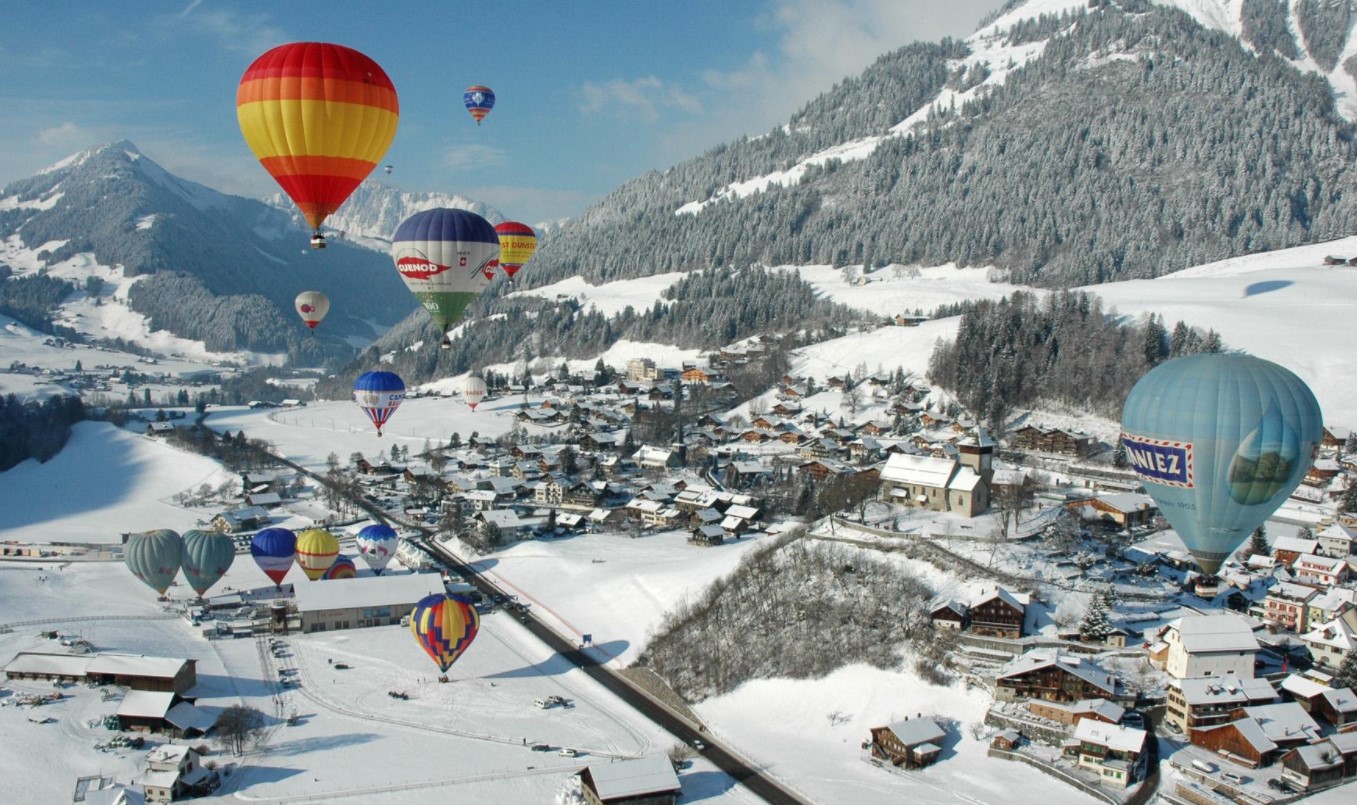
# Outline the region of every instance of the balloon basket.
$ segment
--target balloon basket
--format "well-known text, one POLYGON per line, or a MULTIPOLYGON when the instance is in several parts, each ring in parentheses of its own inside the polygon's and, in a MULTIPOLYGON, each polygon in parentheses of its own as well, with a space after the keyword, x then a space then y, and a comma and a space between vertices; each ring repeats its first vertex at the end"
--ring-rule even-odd
POLYGON ((316 234, 311 237, 310 243, 311 249, 318 250, 327 248, 327 244, 325 239, 321 234, 316 234))
POLYGON ((438 677, 438 683, 448 683, 449 679, 446 675, 442 675, 438 677))
POLYGON ((1220 579, 1215 575, 1197 577, 1194 583, 1194 592, 1199 598, 1206 599, 1211 599, 1217 596, 1220 592, 1220 579))

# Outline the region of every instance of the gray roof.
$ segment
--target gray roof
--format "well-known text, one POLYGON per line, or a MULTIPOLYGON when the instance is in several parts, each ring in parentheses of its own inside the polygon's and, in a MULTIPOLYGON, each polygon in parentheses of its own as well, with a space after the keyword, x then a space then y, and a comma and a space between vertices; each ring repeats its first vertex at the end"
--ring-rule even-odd
POLYGON ((164 691, 129 690, 125 695, 117 711, 117 715, 125 717, 154 718, 164 718, 171 708, 175 696, 174 692, 164 691))
POLYGON ((946 733, 936 722, 928 718, 917 718, 893 723, 888 727, 905 746, 909 747, 929 743, 936 743, 941 741, 946 737, 946 733))
POLYGON ((1311 740, 1318 737, 1320 732, 1319 726, 1313 719, 1297 702, 1270 704, 1243 708, 1247 718, 1256 721, 1271 740, 1279 741, 1311 740))
POLYGON ((1176 623, 1183 647, 1188 653, 1247 652, 1259 651, 1259 644, 1248 621, 1236 615, 1220 615, 1216 616, 1191 616, 1182 618, 1176 623))
POLYGON ((179 702, 166 713, 165 720, 182 730, 192 729, 205 733, 215 725, 215 718, 207 712, 188 702, 179 702))
POLYGON ((371 576, 314 581, 295 587, 297 606, 299 612, 406 604, 412 604, 426 596, 445 591, 438 573, 371 576))
POLYGON ((156 657, 126 654, 98 654, 93 656, 87 668, 87 673, 92 674, 141 676, 165 678, 174 678, 189 661, 185 659, 156 657))
POLYGON ((1187 703, 1194 706, 1212 704, 1221 705, 1235 703, 1267 702, 1276 700, 1276 694, 1271 685, 1264 679, 1251 678, 1242 680, 1234 675, 1225 675, 1218 677, 1203 677, 1182 679, 1177 683, 1187 703))
POLYGON ((665 755, 652 755, 646 757, 588 766, 589 775, 600 798, 604 800, 653 793, 678 791, 681 787, 671 762, 665 755))

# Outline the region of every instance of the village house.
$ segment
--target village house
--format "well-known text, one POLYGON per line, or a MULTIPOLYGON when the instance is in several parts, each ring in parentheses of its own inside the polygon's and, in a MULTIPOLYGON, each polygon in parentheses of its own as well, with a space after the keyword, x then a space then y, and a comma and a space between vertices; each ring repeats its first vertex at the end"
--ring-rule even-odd
POLYGON ((1012 592, 1001 586, 983 591, 969 604, 969 632, 979 635, 1011 639, 1023 637, 1028 600, 1024 595, 1012 592))
POLYGON ((1077 765, 1091 770, 1099 776, 1101 784, 1117 788, 1126 788, 1138 778, 1143 767, 1142 758, 1145 749, 1146 737, 1145 730, 1121 724, 1116 725, 1104 723, 1095 719, 1082 719, 1076 724, 1073 738, 1066 751, 1077 758, 1077 765))
POLYGON ((1278 697, 1270 683, 1265 680, 1251 677, 1240 678, 1233 675, 1172 680, 1167 689, 1165 721, 1183 734, 1189 734, 1192 729, 1219 725, 1233 720, 1233 713, 1240 708, 1276 702, 1278 697))
POLYGON ((1357 542, 1357 530, 1336 521, 1319 531, 1316 535, 1316 539, 1319 544, 1317 553, 1326 557, 1345 558, 1354 553, 1354 546, 1357 542))
POLYGON ((164 744, 151 750, 145 758, 146 769, 136 781, 143 787, 146 802, 164 803, 205 793, 209 782, 215 773, 202 766, 200 754, 190 746, 179 744, 164 744))
POLYGON ((1118 529, 1141 528, 1148 526, 1159 511, 1151 496, 1134 493, 1106 493, 1090 498, 1067 503, 1066 508, 1078 515, 1086 522, 1099 522, 1115 525, 1118 529))
POLYGON ((1314 742, 1320 737, 1320 727, 1297 703, 1288 702, 1240 708, 1234 712, 1234 720, 1223 725, 1195 730, 1190 733, 1191 742, 1216 752, 1226 759, 1252 767, 1266 766, 1272 764, 1290 749, 1314 742))
POLYGON ((1318 539, 1283 536, 1279 536, 1272 541, 1271 554, 1279 563, 1289 566, 1301 555, 1307 555, 1316 554, 1319 548, 1318 539))
POLYGON ((129 690, 123 697, 115 713, 121 730, 162 734, 173 739, 194 738, 205 734, 213 728, 215 717, 208 712, 198 709, 194 703, 172 691, 129 690))
POLYGON ((497 529, 502 541, 506 543, 522 539, 531 529, 532 523, 524 520, 513 509, 493 509, 477 512, 473 517, 478 529, 483 534, 493 527, 497 529))
POLYGON ((1122 706, 1102 698, 1084 699, 1069 703, 1033 699, 1028 702, 1028 709, 1034 716, 1054 721, 1063 725, 1074 725, 1084 719, 1092 719, 1112 726, 1120 723, 1126 711, 1122 706))
POLYGON ((1268 589, 1264 602, 1265 619, 1290 631, 1303 632, 1308 628, 1309 603, 1319 594, 1315 588, 1287 582, 1279 582, 1268 589))
POLYGON ((682 789, 671 762, 665 755, 652 755, 646 757, 593 764, 585 767, 580 773, 582 794, 586 805, 675 805, 682 789))
POLYGON ((1345 558, 1332 558, 1309 554, 1301 554, 1296 557, 1291 566, 1299 582, 1331 587, 1341 584, 1348 578, 1349 568, 1345 558))
POLYGON ((1313 717, 1328 723, 1338 732, 1357 731, 1357 698, 1351 688, 1333 688, 1294 673, 1283 680, 1282 691, 1293 701, 1313 717))
POLYGON ((920 768, 933 764, 943 751, 941 745, 947 734, 933 719, 919 717, 914 719, 906 719, 886 726, 870 728, 870 749, 872 756, 906 768, 920 768))
POLYGON ((1026 425, 1012 432, 1011 444, 1017 450, 1039 452, 1083 457, 1089 454, 1097 443, 1094 437, 1081 431, 1058 428, 1045 428, 1032 425, 1026 425))
POLYGON ((1254 677, 1254 660, 1260 647, 1247 620, 1234 614, 1211 615, 1185 616, 1170 623, 1161 629, 1157 641, 1149 650, 1151 663, 1176 679, 1199 677, 1232 675, 1240 679, 1254 677))
POLYGON ((1086 659, 1042 651, 1031 651, 1012 660, 998 671, 994 696, 996 701, 1015 701, 1021 699, 1041 699, 1058 702, 1071 702, 1094 698, 1119 699, 1122 692, 1116 678, 1086 659))
POLYGON ((210 520, 211 527, 215 530, 222 533, 234 533, 266 527, 271 521, 271 516, 267 510, 259 506, 250 506, 220 513, 210 520))
POLYGON ((1344 659, 1357 645, 1357 610, 1349 609, 1338 617, 1314 627, 1309 631, 1301 635, 1301 640, 1306 644, 1315 663, 1331 673, 1340 668, 1344 659))
POLYGON ((970 621, 968 604, 951 599, 947 599, 937 603, 930 609, 929 617, 932 624, 935 628, 947 629, 962 631, 968 626, 970 621))
POLYGON ((697 525, 692 530, 688 542, 694 544, 708 547, 722 545, 725 539, 726 532, 718 523, 697 525))
POLYGON ((973 518, 988 509, 990 504, 988 482, 990 472, 989 455, 976 452, 964 452, 957 458, 942 458, 903 454, 891 454, 881 472, 880 498, 884 501, 941 512, 955 511, 973 518))
POLYGON ((679 466, 679 457, 675 451, 649 445, 643 445, 631 456, 637 465, 644 469, 659 470, 668 469, 679 466))
POLYGON ((1335 587, 1321 592, 1309 602, 1307 622, 1312 625, 1326 623, 1342 614, 1347 610, 1357 608, 1357 590, 1340 587, 1335 587))
POLYGON ((1326 740, 1293 749, 1282 756, 1282 779, 1297 790, 1308 792, 1334 785, 1357 775, 1357 732, 1329 736, 1326 740))

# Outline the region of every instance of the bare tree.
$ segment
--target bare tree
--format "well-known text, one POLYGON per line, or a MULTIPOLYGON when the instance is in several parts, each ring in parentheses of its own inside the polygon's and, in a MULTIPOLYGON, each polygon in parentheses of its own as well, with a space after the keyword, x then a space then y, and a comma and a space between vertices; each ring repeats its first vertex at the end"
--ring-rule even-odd
POLYGON ((263 713, 257 709, 242 705, 234 705, 221 712, 214 725, 218 740, 235 755, 240 756, 247 747, 256 745, 264 738, 265 719, 263 713))

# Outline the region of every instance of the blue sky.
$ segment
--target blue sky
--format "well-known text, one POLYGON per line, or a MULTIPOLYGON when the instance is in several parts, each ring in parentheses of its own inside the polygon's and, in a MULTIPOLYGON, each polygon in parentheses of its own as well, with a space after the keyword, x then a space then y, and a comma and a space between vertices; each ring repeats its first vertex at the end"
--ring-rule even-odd
POLYGON ((840 79, 858 73, 880 55, 914 40, 964 36, 1002 0, 534 0, 498 2, 277 2, 106 0, 99 2, 28 2, 7 4, 0 37, 0 187, 89 146, 127 138, 169 171, 221 190, 257 198, 277 189, 241 140, 234 109, 235 88, 248 63, 272 46, 298 40, 328 41, 354 47, 375 59, 391 76, 401 99, 401 127, 386 159, 395 169, 381 180, 407 190, 452 192, 493 205, 510 217, 530 222, 577 215, 616 186, 653 168, 661 170, 738 136, 763 134, 840 79), (499 96, 495 109, 479 128, 462 106, 462 90, 472 83, 488 84, 499 96))

